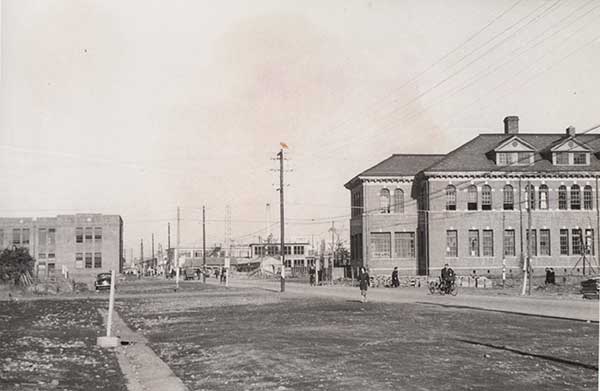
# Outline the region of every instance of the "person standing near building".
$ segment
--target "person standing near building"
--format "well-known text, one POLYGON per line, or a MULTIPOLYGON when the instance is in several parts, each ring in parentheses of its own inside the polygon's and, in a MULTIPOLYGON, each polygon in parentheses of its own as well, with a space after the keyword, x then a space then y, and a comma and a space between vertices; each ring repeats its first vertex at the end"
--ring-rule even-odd
POLYGON ((394 269, 392 273, 392 287, 397 288, 395 287, 399 287, 400 283, 399 285, 398 267, 394 267, 394 269))
POLYGON ((368 287, 370 283, 370 277, 368 273, 365 268, 366 267, 362 267, 360 268, 359 281, 359 286, 361 293, 361 301, 366 303, 367 299, 367 293, 368 287))

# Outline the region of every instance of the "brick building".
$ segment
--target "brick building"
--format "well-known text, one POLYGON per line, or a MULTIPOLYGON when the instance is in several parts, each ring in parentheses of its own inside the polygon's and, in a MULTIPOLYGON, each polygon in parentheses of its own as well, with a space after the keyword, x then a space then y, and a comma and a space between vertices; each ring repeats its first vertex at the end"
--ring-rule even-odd
POLYGON ((0 245, 2 249, 14 246, 27 248, 29 252, 36 260, 36 273, 41 279, 52 273, 61 273, 64 268, 69 272, 69 276, 77 280, 89 280, 95 277, 97 273, 106 272, 114 269, 118 272, 122 271, 124 261, 121 255, 123 247, 123 222, 120 216, 116 215, 88 214, 76 214, 74 215, 60 215, 56 217, 26 218, 0 218, 0 245))
POLYGON ((557 273, 583 273, 582 253, 596 266, 595 252, 599 234, 598 183, 600 172, 600 134, 577 134, 572 126, 563 133, 519 133, 518 117, 507 117, 504 121, 504 133, 482 134, 444 156, 420 155, 396 155, 359 175, 345 185, 351 192, 352 211, 351 228, 352 259, 356 265, 366 264, 377 273, 389 273, 394 265, 407 274, 436 274, 446 262, 461 274, 500 274, 504 266, 508 273, 520 273, 531 242, 531 261, 534 271, 542 274, 545 267, 553 267, 557 273), (531 240, 528 241, 529 201, 531 200, 531 240), (404 193, 405 201, 395 195, 397 187, 404 193))

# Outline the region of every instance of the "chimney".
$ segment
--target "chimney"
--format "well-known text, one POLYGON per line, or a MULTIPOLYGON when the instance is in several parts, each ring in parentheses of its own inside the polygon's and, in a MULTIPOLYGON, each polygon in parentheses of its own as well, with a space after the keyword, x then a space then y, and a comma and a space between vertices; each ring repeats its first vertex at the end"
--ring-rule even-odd
POLYGON ((504 133, 507 134, 518 134, 519 128, 518 124, 519 120, 519 116, 508 116, 504 118, 504 133))
POLYGON ((574 137, 576 134, 576 128, 573 126, 569 126, 566 130, 566 134, 570 137, 574 137))

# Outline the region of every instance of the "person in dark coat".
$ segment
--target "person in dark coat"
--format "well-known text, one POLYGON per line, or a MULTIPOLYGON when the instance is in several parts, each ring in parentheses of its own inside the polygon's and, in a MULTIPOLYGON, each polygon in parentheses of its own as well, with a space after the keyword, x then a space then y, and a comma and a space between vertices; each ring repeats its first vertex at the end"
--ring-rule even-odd
POLYGON ((370 283, 370 277, 368 273, 364 267, 360 267, 359 281, 359 285, 361 293, 361 298, 362 302, 366 302, 367 300, 367 290, 370 283))
POLYGON ((315 284, 316 271, 314 266, 310 266, 309 269, 309 274, 310 286, 314 286, 315 284))
POLYGON ((395 287, 399 287, 400 283, 399 285, 398 267, 394 267, 394 269, 392 273, 392 287, 397 288, 395 287))

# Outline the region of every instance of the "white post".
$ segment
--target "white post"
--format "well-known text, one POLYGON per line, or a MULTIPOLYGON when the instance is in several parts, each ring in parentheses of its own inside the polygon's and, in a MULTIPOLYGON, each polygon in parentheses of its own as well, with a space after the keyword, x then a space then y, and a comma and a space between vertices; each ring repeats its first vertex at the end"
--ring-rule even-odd
POLYGON ((179 289, 180 273, 180 263, 178 257, 176 260, 176 289, 179 289))
POLYGON ((115 281, 115 270, 111 270, 111 282, 109 300, 109 307, 107 321, 107 337, 111 337, 112 327, 112 316, 114 308, 114 303, 115 281))

